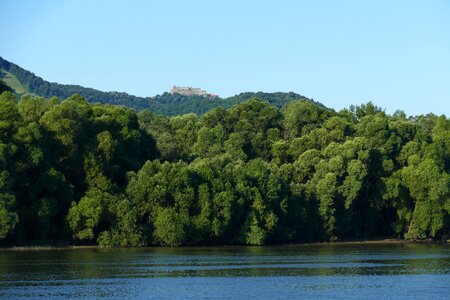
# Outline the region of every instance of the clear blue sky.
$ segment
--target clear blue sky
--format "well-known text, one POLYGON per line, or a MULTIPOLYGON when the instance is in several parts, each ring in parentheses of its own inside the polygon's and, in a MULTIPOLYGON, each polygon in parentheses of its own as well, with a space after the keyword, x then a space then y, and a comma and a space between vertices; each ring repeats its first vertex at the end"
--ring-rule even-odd
POLYGON ((339 109, 371 100, 391 113, 400 108, 409 114, 433 113, 450 115, 450 0, 360 1, 333 0, 305 1, 107 1, 44 1, 0 0, 0 56, 17 64, 50 81, 83 85, 106 91, 117 90, 141 96, 152 96, 168 90, 173 84, 200 87, 224 97, 247 91, 293 91, 315 99, 332 108, 339 109))

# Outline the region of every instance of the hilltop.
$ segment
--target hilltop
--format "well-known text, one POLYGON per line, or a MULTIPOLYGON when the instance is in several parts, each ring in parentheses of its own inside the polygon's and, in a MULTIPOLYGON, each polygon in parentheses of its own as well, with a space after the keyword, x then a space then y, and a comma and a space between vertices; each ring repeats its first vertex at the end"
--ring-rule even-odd
POLYGON ((208 92, 200 88, 190 87, 173 86, 170 90, 171 94, 178 94, 187 96, 191 96, 194 95, 207 97, 212 98, 219 98, 219 95, 215 94, 208 93, 208 92))
POLYGON ((268 102, 276 107, 280 108, 286 103, 293 100, 305 100, 313 102, 322 107, 323 105, 299 94, 291 92, 287 93, 279 92, 273 93, 255 92, 247 92, 226 98, 222 98, 217 95, 207 93, 200 89, 194 91, 189 93, 172 92, 166 92, 162 94, 151 97, 140 97, 121 92, 114 91, 106 92, 77 85, 61 84, 53 82, 49 82, 29 71, 19 66, 0 57, 0 92, 7 90, 13 91, 16 95, 22 95, 28 93, 47 98, 56 97, 64 99, 76 94, 83 96, 89 103, 99 103, 117 105, 123 105, 138 110, 142 110, 147 109, 157 114, 170 115, 174 115, 190 113, 195 113, 201 115, 213 108, 220 107, 227 108, 255 97, 268 102))

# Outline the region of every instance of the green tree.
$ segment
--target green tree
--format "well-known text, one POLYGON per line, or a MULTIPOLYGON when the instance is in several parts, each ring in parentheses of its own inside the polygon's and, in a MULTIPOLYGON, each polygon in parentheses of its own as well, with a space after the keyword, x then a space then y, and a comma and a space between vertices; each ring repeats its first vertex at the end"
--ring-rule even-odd
POLYGON ((408 227, 408 231, 406 235, 408 238, 419 239, 429 237, 436 237, 445 228, 450 206, 449 195, 450 178, 448 174, 441 171, 433 160, 427 159, 417 164, 413 164, 404 169, 402 175, 410 194, 415 201, 415 206, 411 221, 408 227))
POLYGON ((155 227, 153 234, 156 241, 161 244, 165 246, 178 246, 183 244, 186 242, 187 236, 185 226, 185 221, 183 217, 173 208, 160 208, 155 219, 154 225, 155 227))

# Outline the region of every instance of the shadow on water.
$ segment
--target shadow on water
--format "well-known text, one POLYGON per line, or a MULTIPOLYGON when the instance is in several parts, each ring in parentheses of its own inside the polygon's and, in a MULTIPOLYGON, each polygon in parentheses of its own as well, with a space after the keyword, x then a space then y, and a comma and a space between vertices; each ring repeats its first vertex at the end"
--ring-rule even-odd
MULTIPOLYGON (((197 296, 204 288, 222 290, 245 284, 248 289, 240 293, 258 292, 267 291, 267 297, 282 296, 289 297, 290 290, 313 291, 336 291, 354 289, 358 290, 383 289, 396 283, 396 278, 405 283, 411 282, 412 288, 421 286, 414 282, 421 277, 422 291, 435 283, 442 283, 438 291, 450 292, 450 246, 427 244, 328 244, 323 245, 270 246, 266 247, 207 247, 173 248, 111 249, 79 249, 23 251, 0 251, 0 297, 73 298, 73 293, 60 292, 71 287, 81 297, 120 297, 122 290, 132 291, 127 297, 142 298, 142 293, 150 284, 153 292, 160 290, 160 296, 173 296, 169 291, 175 292, 184 286, 191 286, 192 290, 177 291, 187 298, 197 296), (425 287, 423 283, 432 280, 425 287), (280 295, 279 287, 284 287, 280 295), (367 287, 372 282, 375 286, 367 287)), ((241 296, 241 294, 220 294, 216 297, 223 298, 241 296)))

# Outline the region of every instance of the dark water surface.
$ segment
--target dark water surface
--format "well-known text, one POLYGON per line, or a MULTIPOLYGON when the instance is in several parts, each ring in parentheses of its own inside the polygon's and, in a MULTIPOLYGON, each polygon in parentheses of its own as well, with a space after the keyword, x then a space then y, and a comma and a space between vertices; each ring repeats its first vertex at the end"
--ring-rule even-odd
POLYGON ((0 251, 0 298, 11 299, 19 298, 62 299, 102 298, 153 299, 165 298, 194 299, 286 299, 299 298, 303 299, 330 298, 346 299, 350 298, 381 299, 391 298, 412 299, 450 299, 450 246, 442 245, 406 244, 343 244, 339 245, 317 245, 254 247, 176 248, 37 250, 29 251, 0 251))

